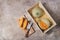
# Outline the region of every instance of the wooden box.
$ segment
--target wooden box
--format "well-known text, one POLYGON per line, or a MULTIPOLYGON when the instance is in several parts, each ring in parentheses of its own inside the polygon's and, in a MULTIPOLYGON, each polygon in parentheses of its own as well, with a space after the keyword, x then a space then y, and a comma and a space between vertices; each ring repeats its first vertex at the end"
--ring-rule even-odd
POLYGON ((30 8, 27 10, 28 14, 30 15, 33 20, 41 30, 44 34, 45 33, 54 27, 55 27, 56 23, 53 19, 48 12, 44 7, 40 1, 39 3, 38 3, 34 5, 30 8), (44 15, 41 15, 43 16, 39 18, 46 18, 50 20, 52 24, 47 30, 42 31, 42 30, 38 24, 37 23, 35 19, 32 15, 32 10, 34 7, 38 7, 42 9, 44 11, 44 15))

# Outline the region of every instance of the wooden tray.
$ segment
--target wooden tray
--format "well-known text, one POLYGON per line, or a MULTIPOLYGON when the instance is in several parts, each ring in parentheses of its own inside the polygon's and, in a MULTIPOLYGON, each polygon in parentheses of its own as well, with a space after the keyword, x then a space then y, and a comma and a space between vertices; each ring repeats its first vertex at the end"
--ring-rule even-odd
MULTIPOLYGON (((20 17, 18 21, 19 27, 23 32, 24 32, 25 36, 28 30, 23 28, 23 27, 20 26, 20 21, 19 23, 20 17)), ((35 34, 35 31, 33 27, 32 26, 29 32, 29 35, 27 36, 31 36, 34 32, 35 34)), ((23 17, 24 18, 26 17, 22 16, 21 19, 23 17)), ((28 23, 29 23, 29 22, 28 21, 28 23)), ((27 29, 27 26, 26 27, 27 29)))
POLYGON ((31 12, 34 7, 38 6, 42 9, 44 9, 42 10, 46 13, 43 15, 44 16, 40 18, 47 18, 51 21, 52 25, 46 30, 44 31, 40 30, 44 33, 45 33, 54 27, 55 27, 56 23, 53 19, 48 12, 44 7, 41 2, 40 2, 36 4, 27 10, 28 13, 36 24, 37 24, 37 26, 41 29, 34 18, 31 13, 33 12, 31 12))

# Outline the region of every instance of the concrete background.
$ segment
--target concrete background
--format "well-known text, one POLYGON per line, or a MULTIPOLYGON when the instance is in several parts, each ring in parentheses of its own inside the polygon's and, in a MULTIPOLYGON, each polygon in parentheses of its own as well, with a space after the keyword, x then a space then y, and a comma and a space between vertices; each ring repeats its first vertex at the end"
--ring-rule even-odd
POLYGON ((4 0, 0 0, 0 40, 60 40, 60 0, 4 0), (26 11, 28 8, 36 3, 38 3, 40 1, 44 4, 45 7, 53 18, 56 22, 57 24, 55 27, 45 34, 41 33, 41 32, 38 27, 34 24, 34 28, 36 32, 28 38, 25 38, 24 35, 24 31, 23 33, 21 29, 20 29, 17 21, 19 17, 20 18, 22 15, 26 14, 24 15, 28 16, 29 19, 29 16, 26 12, 26 11))

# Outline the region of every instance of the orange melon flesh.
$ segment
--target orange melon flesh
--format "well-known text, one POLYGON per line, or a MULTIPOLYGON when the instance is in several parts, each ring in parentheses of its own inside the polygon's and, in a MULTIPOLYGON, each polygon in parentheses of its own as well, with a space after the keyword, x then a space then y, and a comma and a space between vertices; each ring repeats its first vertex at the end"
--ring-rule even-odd
POLYGON ((26 28, 28 24, 28 20, 26 18, 23 23, 23 29, 27 29, 26 28))
POLYGON ((39 24, 41 26, 39 27, 43 30, 45 30, 49 27, 42 21, 41 20, 39 24))
POLYGON ((24 19, 23 16, 20 20, 19 18, 19 23, 20 27, 23 27, 23 23, 24 19))

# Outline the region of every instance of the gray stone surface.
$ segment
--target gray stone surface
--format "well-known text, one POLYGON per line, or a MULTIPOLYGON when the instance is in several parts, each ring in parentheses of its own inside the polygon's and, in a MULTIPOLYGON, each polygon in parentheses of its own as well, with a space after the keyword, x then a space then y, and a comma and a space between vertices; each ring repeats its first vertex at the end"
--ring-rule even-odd
POLYGON ((60 0, 0 0, 0 40, 60 40, 60 0), (17 21, 18 19, 19 18, 23 15, 25 14, 26 15, 29 17, 27 13, 26 12, 27 9, 31 6, 38 2, 41 1, 49 12, 53 18, 57 23, 57 25, 55 27, 45 34, 41 33, 41 32, 35 24, 33 25, 35 25, 34 28, 36 32, 28 38, 25 38, 24 35, 24 31, 23 33, 21 29, 20 29, 17 21), (36 30, 37 29, 39 30, 36 30))

